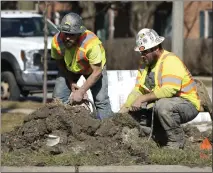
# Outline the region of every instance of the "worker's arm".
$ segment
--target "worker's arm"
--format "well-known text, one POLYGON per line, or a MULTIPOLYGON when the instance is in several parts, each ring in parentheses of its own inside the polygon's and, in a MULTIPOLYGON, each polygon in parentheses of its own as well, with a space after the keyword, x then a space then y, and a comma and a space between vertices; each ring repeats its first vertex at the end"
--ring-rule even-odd
POLYGON ((89 51, 88 50, 87 55, 89 62, 89 63, 92 69, 92 73, 91 74, 87 79, 86 81, 80 89, 81 91, 82 89, 82 92, 86 93, 87 90, 91 88, 90 87, 94 85, 100 77, 102 73, 102 54, 100 45, 96 45, 96 46, 91 47, 89 51))
POLYGON ((167 98, 172 97, 177 94, 178 91, 180 91, 181 87, 182 80, 184 75, 184 68, 183 64, 178 58, 173 56, 174 57, 169 57, 165 62, 164 60, 163 69, 164 69, 162 73, 162 85, 160 88, 156 89, 151 93, 140 96, 132 105, 131 110, 135 111, 140 109, 142 103, 154 101, 161 98, 167 98), (170 65, 172 64, 175 64, 175 66, 170 65))
POLYGON ((154 93, 155 92, 153 92, 143 95, 139 96, 133 103, 129 109, 131 111, 137 111, 141 109, 142 103, 150 102, 154 101, 158 99, 154 93))
POLYGON ((128 96, 126 102, 123 104, 118 112, 119 113, 124 113, 128 112, 131 106, 138 97, 142 95, 143 94, 135 89, 137 88, 134 88, 128 96))
POLYGON ((88 51, 87 56, 89 60, 90 65, 92 69, 92 72, 85 82, 77 91, 73 93, 72 98, 73 100, 77 102, 81 102, 88 89, 90 89, 98 80, 101 77, 103 68, 102 65, 102 54, 101 49, 99 45, 93 47, 88 51))
POLYGON ((85 94, 90 87, 92 87, 97 81, 101 76, 102 74, 102 70, 101 63, 97 64, 91 64, 91 67, 93 71, 91 75, 90 75, 82 86, 79 90, 83 91, 81 92, 85 94))
POLYGON ((117 112, 121 113, 125 113, 128 112, 132 105, 138 97, 142 95, 143 94, 141 90, 140 89, 140 83, 141 73, 139 69, 138 72, 136 79, 135 86, 132 90, 128 96, 126 101, 123 106, 121 106, 120 110, 117 112))
POLYGON ((82 86, 72 93, 72 101, 77 102, 81 102, 85 95, 88 89, 90 89, 98 80, 101 76, 102 74, 102 70, 101 63, 98 64, 92 65, 91 66, 91 67, 93 70, 92 74, 90 75, 82 86))

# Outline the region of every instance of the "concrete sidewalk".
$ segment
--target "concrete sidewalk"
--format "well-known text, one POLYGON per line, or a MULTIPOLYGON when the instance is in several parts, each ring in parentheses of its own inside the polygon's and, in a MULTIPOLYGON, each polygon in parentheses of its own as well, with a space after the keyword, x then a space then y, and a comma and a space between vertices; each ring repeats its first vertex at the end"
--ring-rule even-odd
POLYGON ((72 166, 56 167, 50 166, 52 167, 5 167, 1 167, 1 172, 212 172, 212 168, 210 167, 202 167, 204 168, 196 167, 190 168, 190 167, 178 165, 142 165, 140 166, 84 166, 76 167, 72 166))

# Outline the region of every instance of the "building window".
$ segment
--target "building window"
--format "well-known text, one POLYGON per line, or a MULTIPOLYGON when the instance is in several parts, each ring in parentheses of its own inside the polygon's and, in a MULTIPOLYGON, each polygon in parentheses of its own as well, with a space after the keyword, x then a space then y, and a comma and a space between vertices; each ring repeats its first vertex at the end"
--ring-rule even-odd
POLYGON ((205 11, 201 11, 200 14, 200 37, 203 38, 212 38, 212 19, 213 21, 212 16, 212 10, 203 10, 205 11))

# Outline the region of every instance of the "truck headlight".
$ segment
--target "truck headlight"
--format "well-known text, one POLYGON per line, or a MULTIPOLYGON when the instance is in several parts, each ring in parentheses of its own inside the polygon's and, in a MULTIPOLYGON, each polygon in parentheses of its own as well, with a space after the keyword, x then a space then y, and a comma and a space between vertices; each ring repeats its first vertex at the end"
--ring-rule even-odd
POLYGON ((25 69, 26 71, 26 69, 29 70, 38 70, 39 68, 39 66, 35 66, 34 63, 34 59, 33 61, 34 54, 40 53, 39 52, 39 50, 22 50, 21 53, 21 57, 24 63, 25 69))

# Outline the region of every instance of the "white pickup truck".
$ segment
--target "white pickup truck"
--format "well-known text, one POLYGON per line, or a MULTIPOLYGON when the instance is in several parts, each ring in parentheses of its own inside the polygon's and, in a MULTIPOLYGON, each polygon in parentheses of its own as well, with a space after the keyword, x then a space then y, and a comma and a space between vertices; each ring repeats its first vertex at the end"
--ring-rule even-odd
MULTIPOLYGON (((1 99, 12 100, 18 100, 21 94, 26 97, 29 93, 38 92, 42 92, 43 84, 43 64, 42 58, 44 51, 44 23, 43 16, 36 13, 32 11, 1 11, 1 99)), ((52 36, 58 32, 55 25, 50 21, 48 19, 48 65, 47 80, 48 91, 52 91, 55 81, 57 74, 57 69, 55 61, 51 59, 50 52, 52 36)))

